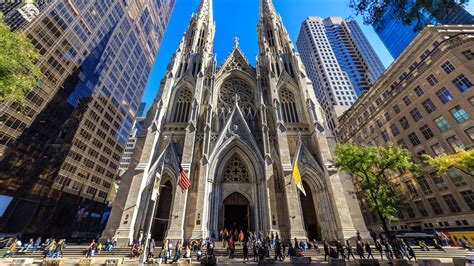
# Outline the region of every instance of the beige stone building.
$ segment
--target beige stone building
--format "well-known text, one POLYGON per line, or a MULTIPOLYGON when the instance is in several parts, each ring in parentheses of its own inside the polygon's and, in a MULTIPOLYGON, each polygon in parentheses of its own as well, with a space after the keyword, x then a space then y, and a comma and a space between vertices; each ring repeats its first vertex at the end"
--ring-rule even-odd
POLYGON ((250 64, 240 49, 237 38, 226 60, 217 67, 213 53, 214 30, 212 0, 202 0, 198 10, 191 18, 189 25, 169 65, 155 101, 148 113, 143 134, 138 138, 130 166, 121 179, 121 185, 103 238, 118 234, 120 244, 126 244, 135 237, 139 228, 147 230, 151 225, 151 235, 155 240, 199 238, 216 235, 221 228, 236 228, 266 233, 278 231, 281 237, 344 239, 355 237, 358 229, 364 238, 368 236, 360 209, 353 194, 354 188, 350 178, 337 171, 331 164, 335 139, 328 129, 322 110, 317 101, 309 79, 279 16, 270 0, 260 0, 260 16, 257 29, 260 52, 255 67, 250 64), (291 172, 298 145, 299 165, 306 193, 305 197, 296 188, 291 172), (191 187, 183 193, 176 184, 180 164, 191 179, 191 187), (153 194, 153 185, 160 193, 153 194))
MULTIPOLYGON (((469 149, 473 147, 474 133, 474 92, 473 88, 474 76, 474 25, 448 26, 429 26, 412 42, 369 91, 362 96, 340 119, 340 127, 338 131, 338 138, 341 142, 362 145, 386 145, 390 143, 405 147, 412 152, 417 163, 421 163, 421 155, 425 153, 434 156, 444 153, 453 153, 455 148, 469 149)), ((391 230, 428 230, 433 229, 450 231, 474 227, 474 178, 453 169, 444 174, 439 174, 426 167, 419 176, 395 173, 391 177, 395 188, 406 196, 406 201, 398 215, 401 221, 390 224, 391 230)), ((364 205, 363 210, 365 220, 369 227, 377 228, 379 221, 364 205)))

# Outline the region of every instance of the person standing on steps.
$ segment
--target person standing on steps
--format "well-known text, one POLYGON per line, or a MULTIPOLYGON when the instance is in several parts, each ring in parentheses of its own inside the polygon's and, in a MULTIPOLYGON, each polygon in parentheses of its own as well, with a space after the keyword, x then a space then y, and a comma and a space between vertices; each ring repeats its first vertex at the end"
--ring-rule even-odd
POLYGON ((368 241, 365 241, 365 250, 367 253, 367 258, 368 260, 371 256, 373 260, 374 259, 375 259, 373 255, 372 254, 372 249, 368 241))
POLYGON ((328 242, 324 239, 323 240, 324 256, 324 261, 327 261, 327 259, 330 255, 329 250, 329 246, 328 242))
POLYGON ((362 242, 361 241, 357 241, 356 246, 356 251, 358 255, 360 258, 361 259, 365 259, 364 252, 364 247, 362 242))
POLYGON ((354 260, 355 260, 355 259, 354 255, 352 251, 352 247, 349 240, 346 240, 346 244, 347 256, 347 260, 350 261, 350 259, 351 255, 354 260))
POLYGON ((277 237, 275 240, 275 260, 278 260, 283 261, 283 256, 282 252, 281 243, 277 237))
POLYGON ((248 251, 249 253, 248 247, 248 243, 246 240, 243 244, 243 263, 249 262, 248 251))

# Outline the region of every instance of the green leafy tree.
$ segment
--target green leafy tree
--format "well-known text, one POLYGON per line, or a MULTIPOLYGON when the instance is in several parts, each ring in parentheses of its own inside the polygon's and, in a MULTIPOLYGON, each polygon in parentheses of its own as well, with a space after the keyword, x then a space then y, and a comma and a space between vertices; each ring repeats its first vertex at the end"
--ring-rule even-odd
POLYGON ((426 164, 435 169, 440 173, 445 173, 448 169, 453 168, 458 170, 474 178, 474 149, 467 150, 461 149, 456 149, 456 153, 450 154, 443 154, 436 157, 432 157, 426 154, 424 156, 426 164))
POLYGON ((372 210, 375 211, 381 220, 384 232, 389 236, 388 222, 392 220, 398 220, 395 216, 400 205, 401 195, 391 187, 394 185, 386 178, 390 175, 389 171, 416 171, 417 165, 413 163, 411 153, 405 149, 390 145, 386 147, 372 146, 358 146, 351 144, 339 144, 336 148, 336 158, 335 165, 341 170, 347 171, 353 174, 357 180, 364 198, 367 202, 372 210))
POLYGON ((40 56, 40 55, 32 44, 23 33, 17 32, 11 32, 9 26, 3 22, 3 16, 0 12, 0 42, 1 46, 0 53, 0 102, 2 102, 9 99, 22 105, 24 104, 26 92, 30 91, 37 82, 41 76, 40 68, 36 64, 40 56))
POLYGON ((373 0, 350 0, 349 5, 356 13, 358 15, 362 15, 365 24, 377 25, 382 22, 382 18, 386 12, 390 12, 394 19, 404 24, 408 25, 415 22, 415 30, 418 31, 435 18, 439 19, 442 23, 444 18, 449 17, 457 8, 464 7, 469 0, 381 0, 377 1, 373 0))

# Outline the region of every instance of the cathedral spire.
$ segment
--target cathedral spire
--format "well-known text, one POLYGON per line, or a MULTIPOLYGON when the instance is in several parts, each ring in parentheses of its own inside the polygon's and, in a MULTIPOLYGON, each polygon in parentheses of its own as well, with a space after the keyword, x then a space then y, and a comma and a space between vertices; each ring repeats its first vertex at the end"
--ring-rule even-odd
POLYGON ((212 22, 213 20, 213 1, 211 0, 201 0, 201 2, 198 8, 197 15, 198 18, 207 18, 208 22, 212 22))
POLYGON ((272 0, 260 0, 260 18, 264 18, 271 14, 276 14, 276 11, 272 2, 272 0))

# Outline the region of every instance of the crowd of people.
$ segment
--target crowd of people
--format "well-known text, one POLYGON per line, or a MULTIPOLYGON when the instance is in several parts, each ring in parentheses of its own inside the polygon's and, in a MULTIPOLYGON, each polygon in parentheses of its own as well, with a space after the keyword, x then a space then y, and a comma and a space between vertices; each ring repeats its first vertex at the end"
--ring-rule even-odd
POLYGON ((22 241, 18 238, 8 238, 3 241, 8 242, 4 245, 8 247, 2 258, 9 258, 13 257, 16 253, 25 254, 34 254, 37 252, 41 252, 44 254, 44 258, 63 258, 63 251, 66 246, 66 239, 61 239, 57 240, 53 238, 49 238, 44 241, 43 242, 41 237, 38 237, 35 241, 32 237, 26 243, 22 243, 22 241))

